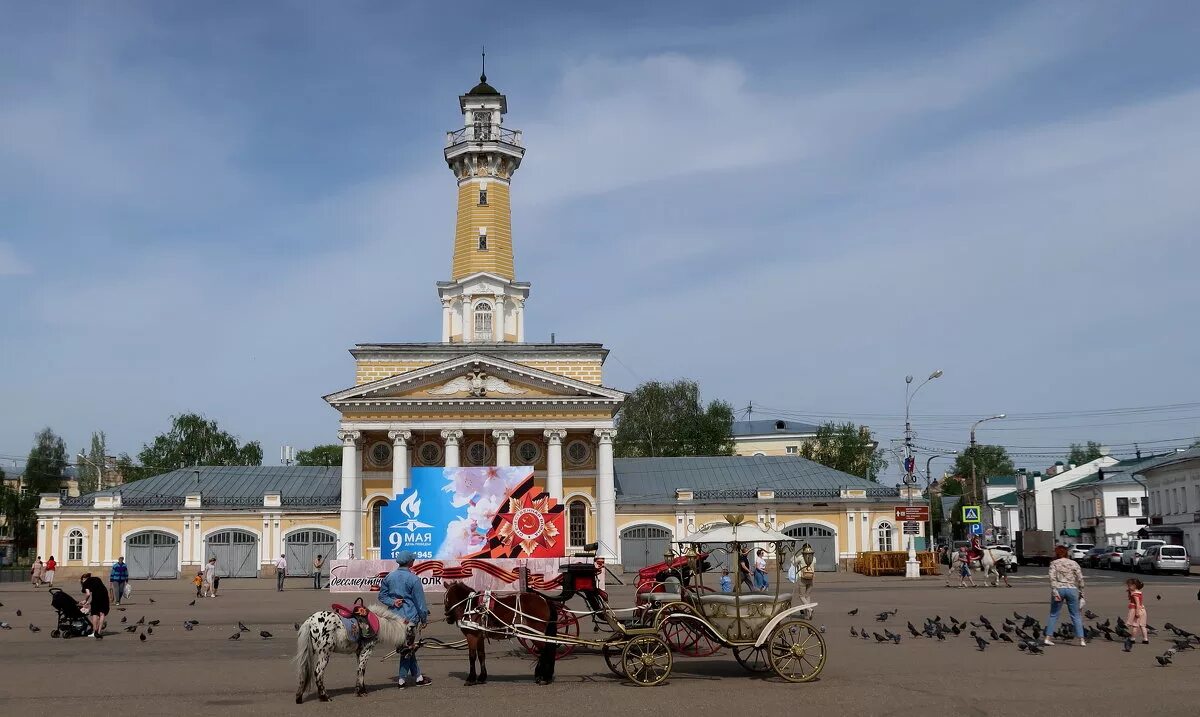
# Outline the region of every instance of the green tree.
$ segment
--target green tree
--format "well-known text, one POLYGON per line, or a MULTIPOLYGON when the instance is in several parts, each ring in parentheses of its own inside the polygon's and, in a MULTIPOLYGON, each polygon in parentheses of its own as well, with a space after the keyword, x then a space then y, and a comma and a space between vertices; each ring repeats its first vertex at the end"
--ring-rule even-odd
POLYGON ((1088 440, 1085 445, 1072 443, 1069 450, 1069 454, 1066 461, 1067 465, 1081 465, 1102 457, 1102 446, 1100 443, 1088 440))
POLYGON ((35 435, 35 443, 28 456, 25 471, 25 477, 28 493, 34 496, 47 492, 58 493, 60 485, 64 478, 68 463, 65 442, 48 427, 35 435))
POLYGON ((701 402, 698 384, 693 381, 683 379, 667 383, 654 381, 641 384, 627 398, 616 420, 617 435, 614 444, 614 453, 620 457, 647 457, 710 456, 733 455, 731 432, 733 413, 731 405, 724 401, 714 400, 705 405, 701 402))
MULTIPOLYGON (((236 436, 221 430, 216 422, 197 414, 184 414, 172 417, 172 426, 169 431, 156 437, 150 444, 144 446, 137 456, 141 466, 134 466, 127 456, 122 455, 121 468, 131 470, 133 480, 192 465, 210 466, 219 465, 261 465, 263 456, 260 443, 252 441, 241 445, 236 436)), ((126 482, 132 477, 127 474, 126 482)))
POLYGON ((973 501, 980 501, 985 494, 985 480, 993 476, 1007 476, 1014 475, 1016 471, 1015 467, 1005 448, 1001 446, 980 444, 973 447, 969 447, 957 456, 953 469, 954 475, 961 478, 967 487, 965 494, 973 501), (977 485, 971 487, 972 467, 977 480, 977 485))
POLYGON ((324 444, 315 446, 310 450, 298 452, 296 460, 297 464, 303 466, 340 466, 342 461, 342 446, 335 444, 324 444))
POLYGON ((81 494, 87 494, 100 489, 103 485, 103 472, 106 465, 106 437, 104 431, 92 432, 90 449, 83 459, 79 461, 77 467, 79 490, 81 494))
POLYGON ((10 533, 16 554, 21 555, 32 549, 36 544, 36 510, 40 500, 36 493, 30 492, 23 494, 17 489, 11 488, 3 482, 4 473, 0 470, 0 513, 3 517, 10 533))
POLYGON ((828 422, 819 426, 815 437, 801 444, 800 455, 822 465, 876 482, 879 473, 887 468, 888 463, 879 447, 878 442, 872 438, 870 431, 866 426, 858 426, 851 422, 842 423, 828 422))

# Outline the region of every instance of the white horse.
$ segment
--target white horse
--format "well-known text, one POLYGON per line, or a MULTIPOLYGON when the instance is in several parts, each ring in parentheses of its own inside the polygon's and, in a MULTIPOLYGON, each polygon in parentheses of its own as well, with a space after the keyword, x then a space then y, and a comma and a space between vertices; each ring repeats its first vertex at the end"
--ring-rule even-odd
MULTIPOLYGON (((1007 556, 1001 551, 997 551, 990 548, 983 548, 981 557, 978 562, 983 573, 984 585, 994 587, 999 586, 1002 575, 998 566, 1005 561, 1007 556), (994 584, 992 581, 994 575, 994 584)), ((954 552, 947 578, 958 574, 962 561, 961 552, 954 552)), ((969 563, 968 568, 972 567, 969 563)))
POLYGON ((316 612, 301 624, 297 640, 297 653, 294 659, 298 667, 299 686, 296 695, 296 703, 301 704, 311 681, 315 681, 318 696, 321 701, 327 701, 331 699, 325 689, 323 675, 331 653, 355 654, 358 662, 356 687, 358 696, 366 695, 365 672, 367 660, 377 644, 381 643, 398 647, 406 641, 409 623, 381 605, 374 604, 367 607, 379 619, 379 632, 371 639, 352 641, 339 614, 331 611, 316 612))

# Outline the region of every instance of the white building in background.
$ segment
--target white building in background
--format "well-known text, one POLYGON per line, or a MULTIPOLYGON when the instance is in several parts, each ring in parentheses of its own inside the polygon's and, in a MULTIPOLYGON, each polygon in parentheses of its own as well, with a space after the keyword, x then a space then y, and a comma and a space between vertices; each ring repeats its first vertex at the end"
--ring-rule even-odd
POLYGON ((1119 461, 1107 455, 1084 464, 1070 467, 1053 475, 1029 474, 1017 474, 1017 499, 1020 525, 1022 530, 1042 530, 1058 532, 1061 522, 1055 523, 1053 496, 1053 490, 1070 484, 1096 472, 1098 468, 1111 466, 1119 461))
POLYGON ((1111 465, 1098 467, 1090 474, 1052 491, 1053 515, 1053 529, 1060 542, 1067 543, 1079 542, 1100 545, 1121 545, 1134 538, 1147 521, 1148 509, 1145 487, 1135 473, 1143 467, 1157 460, 1157 457, 1119 461, 1111 465))
POLYGON ((1162 539, 1169 543, 1185 545, 1194 564, 1200 564, 1200 447, 1193 448, 1156 459, 1140 469, 1139 475, 1145 482, 1150 497, 1149 524, 1144 529, 1147 537, 1162 539))

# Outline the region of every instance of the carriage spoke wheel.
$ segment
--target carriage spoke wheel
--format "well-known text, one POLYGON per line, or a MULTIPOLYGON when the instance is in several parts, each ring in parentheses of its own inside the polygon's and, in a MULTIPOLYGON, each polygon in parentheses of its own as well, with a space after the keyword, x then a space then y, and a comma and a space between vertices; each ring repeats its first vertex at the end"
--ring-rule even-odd
POLYGON ((603 655, 607 666, 612 673, 621 678, 625 678, 626 676, 623 670, 623 650, 618 646, 610 646, 606 644, 601 649, 603 655))
POLYGON ((734 648, 734 657, 741 666, 748 671, 754 673, 762 673, 771 671, 772 669, 769 659, 766 645, 760 647, 734 648))
POLYGON ((720 644, 714 641, 703 631, 687 620, 665 621, 660 627, 659 633, 673 651, 680 653, 689 657, 705 657, 716 653, 721 648, 720 644))
POLYGON ((806 682, 816 678, 823 668, 826 658, 826 644, 822 635, 807 621, 793 619, 782 622, 773 630, 766 645, 771 667, 780 677, 791 682, 806 682))
MULTIPOLYGON (((580 632, 579 622, 575 615, 560 607, 558 612, 556 634, 560 636, 567 636, 578 639, 580 632)), ((543 643, 538 641, 519 637, 518 642, 530 655, 537 656, 543 643)), ((573 653, 576 647, 574 644, 556 643, 556 659, 561 659, 573 653)))
POLYGON ((641 686, 653 686, 662 683, 669 676, 672 665, 672 655, 669 645, 658 635, 639 635, 631 640, 624 648, 621 659, 621 665, 626 677, 641 686))

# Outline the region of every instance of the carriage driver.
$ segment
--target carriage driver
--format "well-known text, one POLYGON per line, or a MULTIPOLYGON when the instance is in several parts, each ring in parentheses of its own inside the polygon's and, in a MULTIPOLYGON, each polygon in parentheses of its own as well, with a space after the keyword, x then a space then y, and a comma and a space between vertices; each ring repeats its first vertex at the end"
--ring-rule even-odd
POLYGON ((401 550, 394 556, 399 566, 382 580, 378 598, 392 613, 400 617, 409 624, 406 646, 398 646, 401 654, 397 685, 400 690, 410 686, 422 686, 430 684, 431 680, 422 674, 416 659, 415 643, 419 629, 427 624, 429 613, 421 580, 410 570, 415 558, 408 550, 401 550), (411 684, 406 684, 406 675, 414 679, 411 684))

